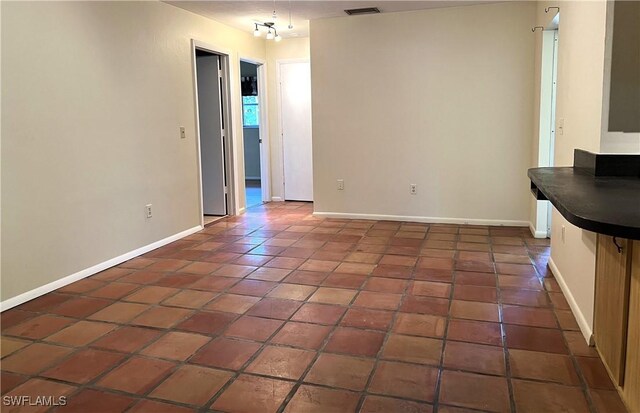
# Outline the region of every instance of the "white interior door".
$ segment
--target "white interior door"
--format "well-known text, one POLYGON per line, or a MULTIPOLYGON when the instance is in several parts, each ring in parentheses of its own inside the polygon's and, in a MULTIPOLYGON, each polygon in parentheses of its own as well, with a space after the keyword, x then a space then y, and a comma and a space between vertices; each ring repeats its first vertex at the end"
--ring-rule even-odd
POLYGON ((227 215, 224 151, 224 134, 222 120, 221 81, 220 58, 216 55, 199 52, 196 56, 196 64, 200 141, 203 207, 203 214, 208 215, 227 215))
POLYGON ((290 63, 281 63, 280 68, 281 112, 284 173, 284 200, 313 201, 312 137, 311 126, 311 90, 310 67, 309 62, 292 62, 290 63))

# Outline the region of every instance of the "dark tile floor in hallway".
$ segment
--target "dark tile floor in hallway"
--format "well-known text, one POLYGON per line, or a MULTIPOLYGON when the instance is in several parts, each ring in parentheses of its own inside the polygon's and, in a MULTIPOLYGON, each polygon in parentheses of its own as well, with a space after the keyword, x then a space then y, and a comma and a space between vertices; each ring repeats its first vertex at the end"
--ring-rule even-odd
MULTIPOLYGON (((178 412, 201 411, 244 412, 461 412, 468 411, 517 412, 618 412, 625 411, 594 349, 587 346, 559 286, 546 267, 549 251, 548 240, 532 239, 527 228, 464 226, 313 218, 310 203, 273 203, 250 209, 246 215, 220 220, 198 233, 2 313, 2 395, 67 396, 67 405, 52 410, 62 412, 178 412)), ((19 409, 3 406, 3 412, 48 410, 44 408, 19 409)))

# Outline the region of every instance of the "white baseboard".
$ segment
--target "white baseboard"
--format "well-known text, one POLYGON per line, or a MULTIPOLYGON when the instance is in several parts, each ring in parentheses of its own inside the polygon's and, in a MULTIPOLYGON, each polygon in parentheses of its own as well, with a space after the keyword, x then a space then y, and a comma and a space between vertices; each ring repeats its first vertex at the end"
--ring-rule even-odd
POLYGON ((552 258, 549 258, 548 264, 566 299, 575 317, 582 334, 589 345, 593 345, 593 332, 586 318, 580 309, 574 297, 556 265, 555 264, 552 258))
POLYGON ((246 207, 240 207, 238 210, 237 214, 240 215, 244 214, 246 211, 246 207))
POLYGON ((546 231, 537 231, 532 223, 529 223, 529 228, 533 237, 535 238, 542 239, 547 238, 548 235, 546 231))
POLYGON ((271 201, 274 202, 281 202, 283 201, 282 197, 275 197, 275 196, 271 198, 271 201))
POLYGON ((314 212, 313 215, 318 217, 354 219, 373 220, 400 221, 428 223, 439 223, 458 224, 479 225, 512 226, 527 227, 530 223, 526 221, 506 220, 474 219, 466 218, 429 217, 421 216, 386 215, 376 214, 345 213, 325 212, 314 212))
POLYGON ((126 261, 190 235, 203 229, 201 225, 194 227, 168 237, 121 255, 82 270, 47 284, 0 302, 0 311, 4 311, 19 305, 72 283, 90 276, 126 261))

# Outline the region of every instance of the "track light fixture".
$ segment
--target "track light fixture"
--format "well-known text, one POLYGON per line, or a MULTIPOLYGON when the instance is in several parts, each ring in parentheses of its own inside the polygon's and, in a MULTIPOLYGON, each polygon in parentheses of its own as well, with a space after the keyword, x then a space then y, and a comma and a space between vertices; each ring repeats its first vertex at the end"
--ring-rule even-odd
POLYGON ((260 37, 261 33, 258 26, 267 28, 267 32, 266 37, 267 40, 273 40, 277 42, 281 41, 281 36, 277 33, 277 29, 275 27, 275 23, 271 22, 266 22, 264 23, 254 23, 255 27, 254 34, 255 37, 260 37))

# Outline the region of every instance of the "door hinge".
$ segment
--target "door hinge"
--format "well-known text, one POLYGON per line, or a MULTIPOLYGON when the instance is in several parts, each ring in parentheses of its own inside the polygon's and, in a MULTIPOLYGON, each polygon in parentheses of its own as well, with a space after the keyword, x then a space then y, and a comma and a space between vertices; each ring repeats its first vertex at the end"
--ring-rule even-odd
POLYGON ((228 188, 226 185, 224 188, 224 194, 228 194, 228 188))

